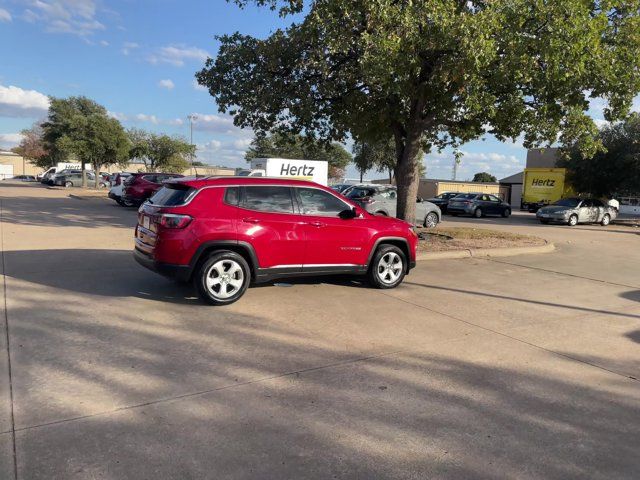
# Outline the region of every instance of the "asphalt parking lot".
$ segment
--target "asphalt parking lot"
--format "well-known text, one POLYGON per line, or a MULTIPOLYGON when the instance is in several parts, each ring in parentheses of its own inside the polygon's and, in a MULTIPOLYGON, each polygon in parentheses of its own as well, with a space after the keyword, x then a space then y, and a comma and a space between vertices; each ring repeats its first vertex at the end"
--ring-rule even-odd
POLYGON ((446 217, 446 221, 535 234, 556 243, 555 253, 493 259, 422 261, 400 288, 392 291, 372 290, 349 278, 323 278, 251 288, 238 303, 222 308, 204 306, 188 286, 175 284, 139 267, 131 257, 136 212, 104 199, 70 199, 67 192, 30 185, 0 185, 4 313, 0 341, 0 478, 41 479, 293 479, 572 478, 631 479, 640 477, 640 229, 617 226, 541 226, 528 214, 476 220, 446 217))

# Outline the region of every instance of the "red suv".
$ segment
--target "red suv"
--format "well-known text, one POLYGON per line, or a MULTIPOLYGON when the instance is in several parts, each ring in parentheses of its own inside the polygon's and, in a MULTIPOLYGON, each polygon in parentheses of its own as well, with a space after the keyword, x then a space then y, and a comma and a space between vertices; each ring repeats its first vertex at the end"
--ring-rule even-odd
POLYGON ((367 275, 372 285, 378 288, 395 288, 415 265, 417 236, 409 223, 393 218, 372 215, 328 188, 311 182, 299 180, 252 177, 211 177, 169 181, 147 202, 140 207, 135 235, 135 259, 144 266, 161 274, 183 281, 193 281, 203 299, 214 305, 230 304, 239 299, 252 281, 257 283, 285 277, 330 274, 346 274, 367 275))
POLYGON ((182 177, 184 176, 179 174, 159 173, 135 173, 126 178, 123 184, 122 201, 125 205, 140 205, 162 187, 162 182, 168 179, 182 177))

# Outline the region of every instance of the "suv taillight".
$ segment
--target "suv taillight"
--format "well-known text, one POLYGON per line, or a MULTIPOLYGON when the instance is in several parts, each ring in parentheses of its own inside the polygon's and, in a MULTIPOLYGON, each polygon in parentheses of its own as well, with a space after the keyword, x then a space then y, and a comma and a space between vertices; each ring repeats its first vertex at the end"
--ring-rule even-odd
POLYGON ((190 223, 192 219, 189 215, 173 214, 160 214, 155 217, 156 222, 161 228, 172 229, 180 229, 186 227, 190 223))

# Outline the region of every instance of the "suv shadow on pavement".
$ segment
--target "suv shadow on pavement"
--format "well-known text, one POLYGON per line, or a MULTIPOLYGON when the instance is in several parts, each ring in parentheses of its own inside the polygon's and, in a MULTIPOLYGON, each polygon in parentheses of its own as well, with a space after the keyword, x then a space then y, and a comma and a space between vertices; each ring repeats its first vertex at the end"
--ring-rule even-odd
MULTIPOLYGON (((64 249, 59 250, 28 250, 4 252, 5 273, 9 277, 52 288, 72 291, 76 293, 112 297, 136 297, 181 304, 205 305, 198 297, 195 289, 191 283, 180 283, 140 268, 134 260, 130 250, 64 249)), ((365 279, 347 275, 284 278, 265 283, 253 285, 249 288, 261 288, 302 284, 311 285, 326 283, 355 288, 366 287, 365 279)))

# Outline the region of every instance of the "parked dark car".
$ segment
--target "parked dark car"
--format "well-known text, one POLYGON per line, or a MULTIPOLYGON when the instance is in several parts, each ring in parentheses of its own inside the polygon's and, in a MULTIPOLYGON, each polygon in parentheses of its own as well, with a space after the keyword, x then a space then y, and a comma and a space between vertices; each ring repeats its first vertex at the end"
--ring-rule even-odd
POLYGON ((449 200, 457 196, 463 194, 460 192, 446 192, 426 200, 438 206, 443 214, 447 213, 447 209, 449 202, 449 200))
POLYGON ((138 206, 143 203, 162 187, 162 182, 168 179, 182 177, 184 175, 167 173, 134 173, 125 180, 121 198, 124 205, 131 206, 138 206))
POLYGON ((452 215, 466 214, 478 218, 488 215, 500 215, 505 218, 511 216, 511 207, 509 203, 503 201, 495 195, 478 193, 465 193, 457 196, 449 200, 447 211, 452 215))
POLYGON ((27 182, 34 182, 36 181, 36 177, 32 175, 17 175, 7 179, 11 180, 27 182))

